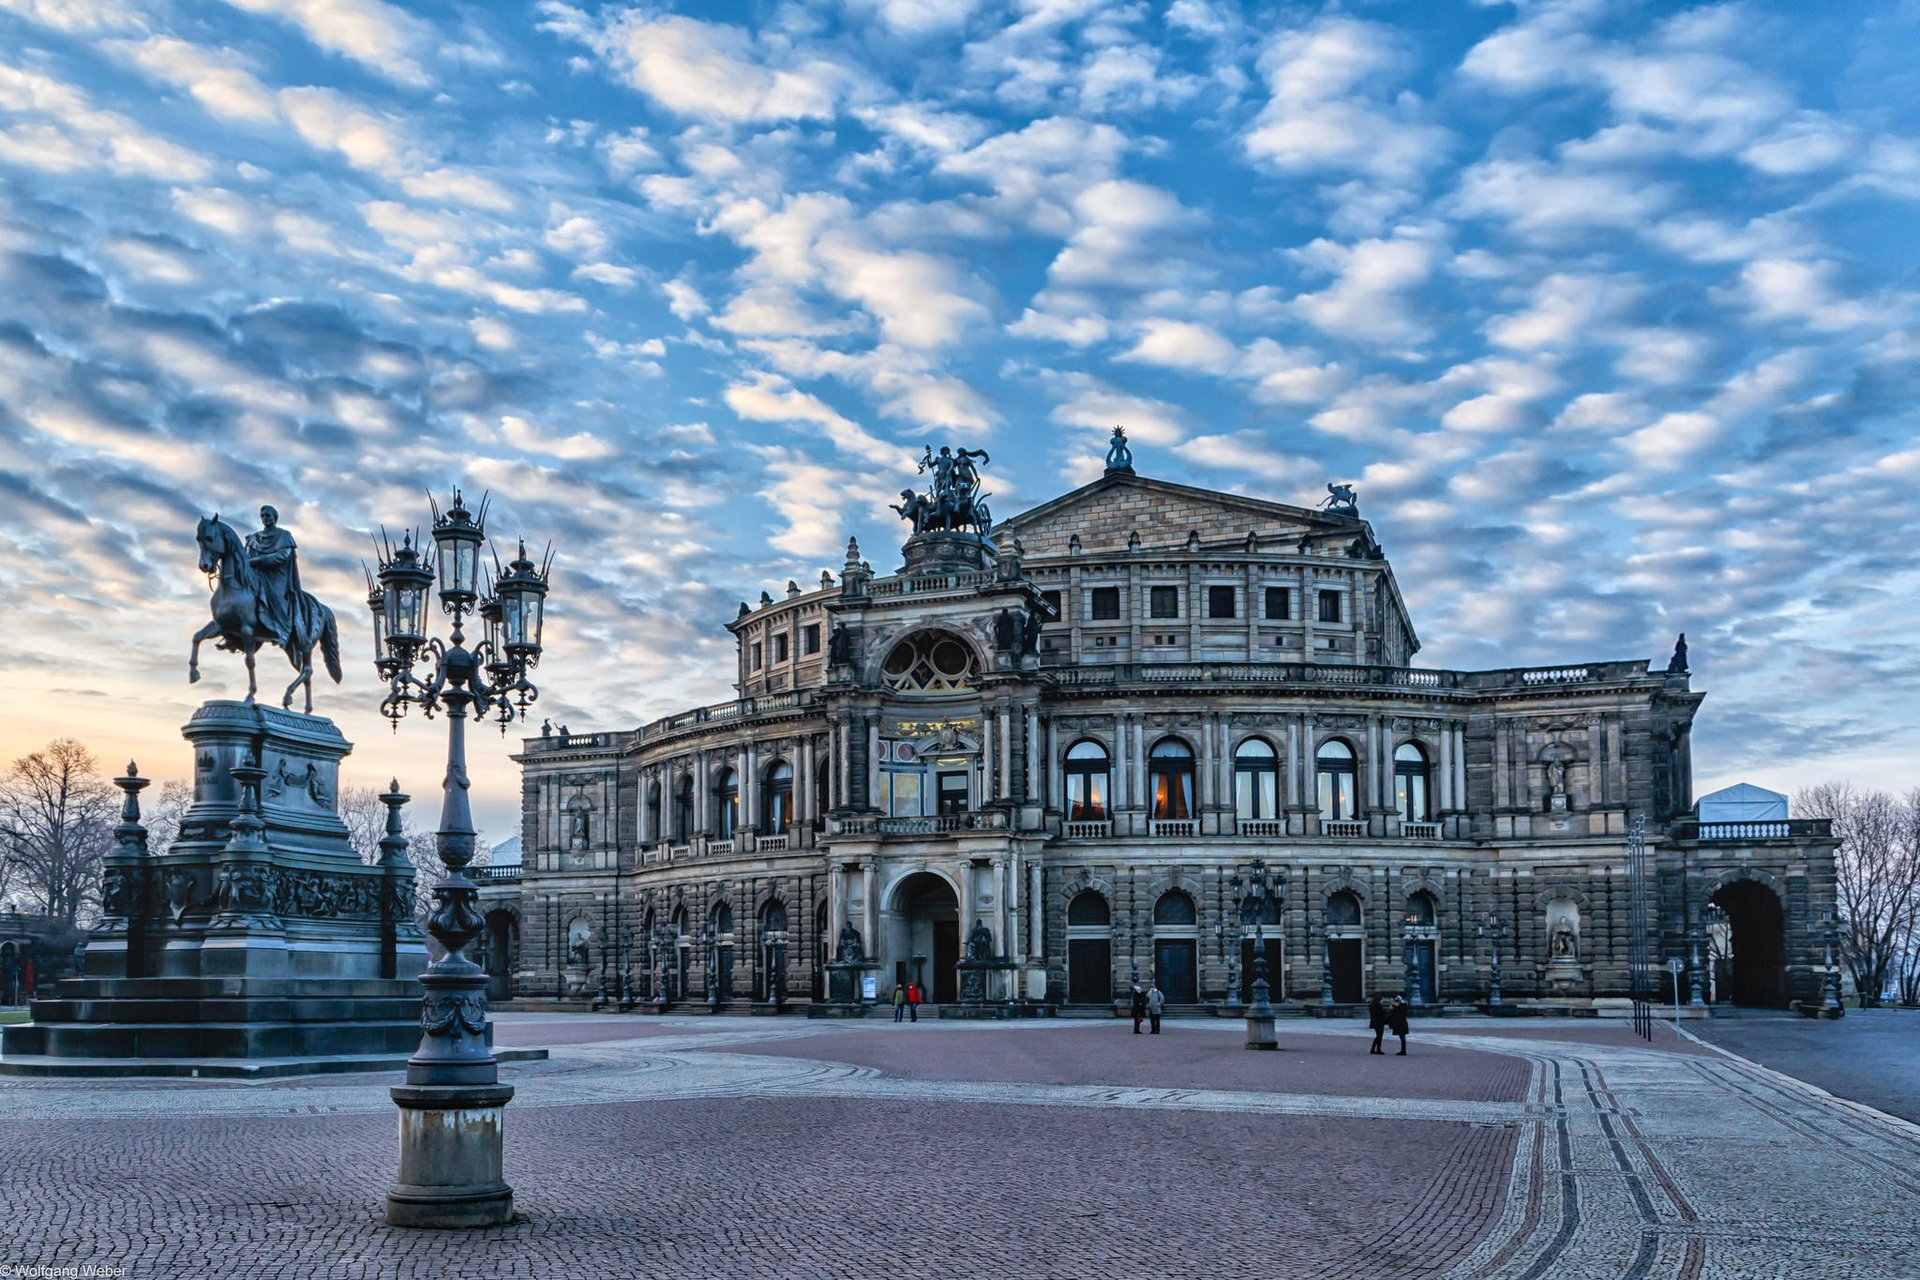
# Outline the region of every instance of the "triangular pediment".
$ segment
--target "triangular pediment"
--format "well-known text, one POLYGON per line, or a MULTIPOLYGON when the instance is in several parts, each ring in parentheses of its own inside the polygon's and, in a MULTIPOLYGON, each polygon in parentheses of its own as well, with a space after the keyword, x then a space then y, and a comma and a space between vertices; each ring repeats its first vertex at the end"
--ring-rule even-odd
POLYGON ((1143 550, 1183 548, 1194 534, 1207 550, 1243 543, 1250 531, 1264 544, 1291 539, 1354 537, 1368 527, 1356 517, 1202 489, 1136 475, 1111 474, 1001 523, 1002 533, 1019 536, 1025 556, 1036 558, 1068 554, 1073 536, 1078 535, 1082 549, 1088 552, 1124 549, 1136 532, 1143 550))

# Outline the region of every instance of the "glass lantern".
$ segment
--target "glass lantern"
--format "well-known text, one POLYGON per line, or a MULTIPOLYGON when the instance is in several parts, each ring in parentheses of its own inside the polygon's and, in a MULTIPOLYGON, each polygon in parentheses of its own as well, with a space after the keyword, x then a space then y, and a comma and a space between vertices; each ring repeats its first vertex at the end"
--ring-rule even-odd
POLYGON ((438 552, 439 592, 443 606, 457 612, 472 606, 477 597, 481 545, 484 541, 485 498, 477 515, 465 508, 460 492, 456 488, 451 506, 443 513, 435 506, 432 535, 438 552))
POLYGON ((517 557, 496 585, 502 618, 501 624, 505 650, 513 659, 532 665, 541 653, 541 633, 544 597, 548 589, 547 574, 544 568, 538 568, 528 559, 523 541, 517 557))
POLYGON ((412 546, 410 532, 391 560, 382 566, 379 577, 382 586, 387 646, 396 659, 405 663, 425 641, 425 617, 427 593, 435 580, 430 565, 424 564, 412 546))
POLYGON ((373 579, 370 570, 367 574, 369 586, 367 602, 372 621, 374 657, 377 670, 385 673, 393 661, 388 653, 384 588, 373 579))

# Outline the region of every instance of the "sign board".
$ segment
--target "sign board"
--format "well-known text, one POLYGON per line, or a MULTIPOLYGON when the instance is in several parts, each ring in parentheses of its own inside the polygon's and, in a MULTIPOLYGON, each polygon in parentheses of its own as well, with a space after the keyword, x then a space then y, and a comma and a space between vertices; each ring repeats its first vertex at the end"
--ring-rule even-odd
POLYGON ((866 973, 861 976, 861 998, 866 1001, 874 1001, 877 997, 877 975, 873 973, 866 973))

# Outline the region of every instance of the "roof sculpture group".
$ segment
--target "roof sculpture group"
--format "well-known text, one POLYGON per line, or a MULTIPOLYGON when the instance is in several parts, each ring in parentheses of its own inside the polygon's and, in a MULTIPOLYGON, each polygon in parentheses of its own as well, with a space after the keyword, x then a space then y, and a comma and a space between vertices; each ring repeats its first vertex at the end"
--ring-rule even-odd
POLYGON ((929 444, 918 468, 922 474, 932 473, 930 490, 922 495, 906 488, 901 491, 902 502, 891 507, 912 524, 915 534, 971 531, 984 539, 991 531, 991 515, 985 500, 988 494, 981 491, 978 465, 991 461, 986 450, 941 448, 937 457, 929 444))

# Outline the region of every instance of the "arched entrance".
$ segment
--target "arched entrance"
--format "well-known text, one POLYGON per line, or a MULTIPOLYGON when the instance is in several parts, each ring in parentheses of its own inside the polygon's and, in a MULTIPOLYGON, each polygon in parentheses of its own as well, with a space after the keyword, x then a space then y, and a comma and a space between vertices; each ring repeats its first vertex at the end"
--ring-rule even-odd
POLYGON ((1767 1007, 1785 1007, 1788 1001, 1783 908, 1777 895, 1765 885, 1753 880, 1734 880, 1713 893, 1711 902, 1725 913, 1727 945, 1725 991, 1734 1004, 1767 1007))
POLYGON ((488 974, 488 996, 490 1000, 504 1000, 512 995, 511 984, 519 953, 519 924, 512 911, 501 909, 487 913, 485 919, 483 966, 488 974))
POLYGON ((1364 1001, 1364 927, 1362 906, 1357 894, 1342 889, 1329 897, 1325 912, 1326 947, 1331 974, 1334 1003, 1355 1004, 1364 1001))
POLYGON ((934 1003, 950 1003, 957 1000, 957 967, 960 957, 959 913, 956 892, 946 880, 930 872, 917 872, 900 881, 892 894, 890 939, 895 982, 916 982, 934 1003))
POLYGON ((1170 889, 1156 900, 1153 917, 1154 979, 1169 1004, 1189 1004, 1197 1002, 1197 912, 1194 900, 1183 891, 1170 889))
POLYGON ((1076 894, 1069 903, 1067 913, 1068 1002, 1079 1004, 1106 1004, 1112 998, 1111 913, 1107 899, 1099 892, 1089 889, 1076 894))

